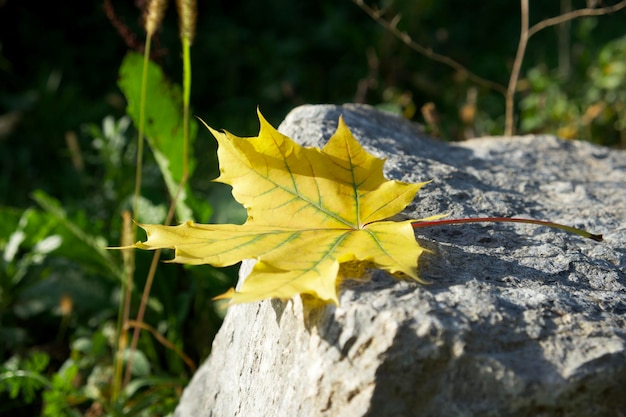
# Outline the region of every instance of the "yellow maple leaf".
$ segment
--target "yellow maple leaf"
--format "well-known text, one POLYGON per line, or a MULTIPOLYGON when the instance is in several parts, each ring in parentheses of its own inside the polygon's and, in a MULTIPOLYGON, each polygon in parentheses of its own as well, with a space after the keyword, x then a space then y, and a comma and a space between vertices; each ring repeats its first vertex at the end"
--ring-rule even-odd
POLYGON ((260 132, 257 137, 243 138, 208 128, 218 140, 218 154, 221 175, 215 180, 231 185, 234 198, 247 209, 248 217, 244 225, 216 224, 205 225, 189 222, 176 226, 140 225, 147 233, 147 240, 134 246, 143 249, 174 248, 175 252, 174 262, 193 264, 209 264, 219 267, 232 265, 244 259, 259 260, 238 291, 231 290, 223 296, 235 303, 274 298, 288 299, 297 294, 310 294, 327 302, 338 303, 337 286, 340 264, 357 261, 367 262, 391 273, 402 273, 420 282, 417 272, 417 259, 423 251, 415 239, 411 220, 397 222, 384 220, 403 210, 426 182, 412 184, 386 179, 383 174, 384 161, 366 152, 353 136, 341 117, 335 133, 322 149, 302 147, 272 127, 259 112, 260 132))

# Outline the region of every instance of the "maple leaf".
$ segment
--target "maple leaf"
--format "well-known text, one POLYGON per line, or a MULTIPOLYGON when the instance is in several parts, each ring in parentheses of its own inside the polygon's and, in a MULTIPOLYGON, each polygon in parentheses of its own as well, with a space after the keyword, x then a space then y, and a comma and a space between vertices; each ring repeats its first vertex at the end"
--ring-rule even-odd
POLYGON ((209 264, 219 267, 232 265, 244 259, 259 260, 238 291, 231 290, 224 295, 234 303, 255 301, 266 298, 288 299, 297 294, 310 294, 322 300, 338 304, 337 284, 340 265, 350 262, 366 262, 391 273, 402 273, 420 282, 417 272, 417 260, 423 250, 415 240, 412 224, 415 220, 397 222, 384 220, 403 210, 426 182, 413 184, 385 179, 383 172, 384 161, 365 151, 340 117, 336 132, 322 149, 302 147, 272 127, 259 112, 260 132, 257 137, 241 138, 226 132, 219 132, 207 127, 217 139, 220 176, 215 180, 231 185, 233 197, 247 209, 248 219, 243 225, 186 223, 176 226, 140 225, 147 233, 147 240, 134 246, 143 249, 174 248, 176 253, 173 262, 192 264, 209 264))

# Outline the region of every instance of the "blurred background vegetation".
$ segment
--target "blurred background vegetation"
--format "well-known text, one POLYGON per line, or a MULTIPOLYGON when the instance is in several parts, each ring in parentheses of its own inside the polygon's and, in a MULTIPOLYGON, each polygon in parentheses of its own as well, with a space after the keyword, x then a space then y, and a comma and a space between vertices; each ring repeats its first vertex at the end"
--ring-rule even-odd
MULTIPOLYGON (((122 62, 130 51, 142 52, 144 37, 141 21, 142 1, 87 1, 70 3, 0 0, 0 287, 0 415, 90 415, 166 415, 171 412, 195 365, 207 356, 224 311, 210 299, 232 285, 237 270, 162 264, 158 269, 145 320, 154 332, 142 332, 130 382, 119 399, 112 395, 113 358, 119 343, 117 328, 122 270, 121 254, 102 249, 120 244, 123 211, 129 209, 134 180, 137 132, 126 112, 126 101, 118 84, 122 62), (166 338, 166 346, 155 335, 166 338)), ((411 50, 351 1, 324 0, 307 2, 242 0, 238 2, 199 2, 196 38, 191 54, 193 74, 191 101, 194 113, 211 125, 242 136, 257 134, 256 105, 275 126, 299 104, 360 102, 374 105, 424 124, 428 132, 449 141, 502 133, 504 126, 504 95, 470 81, 466 76, 411 50)), ((518 133, 552 133, 568 139, 581 139, 616 148, 626 148, 626 13, 623 9, 610 15, 580 18, 539 32, 529 40, 516 95, 516 129, 518 133)), ((379 3, 389 20, 401 13, 398 27, 418 43, 451 58, 482 77, 506 87, 519 39, 520 9, 516 1, 469 2, 458 0, 398 0, 379 3)), ((241 222, 246 214, 235 208, 227 190, 209 181, 217 176, 214 138, 199 128, 193 151, 196 166, 190 185, 195 197, 194 216, 200 221, 241 222)), ((175 10, 171 3, 153 45, 152 58, 173 84, 181 84, 181 51, 175 10)), ((144 221, 163 221, 169 202, 158 161, 147 152, 140 213, 144 221)), ((544 1, 530 1, 530 24, 579 8, 618 4, 614 1, 576 0, 544 1)), ((137 252, 133 317, 152 254, 137 252)))

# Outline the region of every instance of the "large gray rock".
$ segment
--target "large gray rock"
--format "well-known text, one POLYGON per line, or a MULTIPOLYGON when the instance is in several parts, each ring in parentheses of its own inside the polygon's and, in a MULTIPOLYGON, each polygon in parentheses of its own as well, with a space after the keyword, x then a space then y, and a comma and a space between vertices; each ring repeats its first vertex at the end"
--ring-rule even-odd
MULTIPOLYGON (((605 242, 598 243, 548 228, 525 225, 477 224, 418 229, 417 240, 434 252, 420 258, 421 274, 434 282, 428 286, 398 280, 376 271, 369 280, 347 281, 340 295, 341 306, 314 307, 300 296, 285 302, 273 300, 231 307, 213 345, 212 354, 187 387, 175 415, 179 417, 288 416, 626 416, 626 153, 581 142, 560 140, 551 136, 476 139, 453 144, 430 140, 408 122, 364 106, 303 106, 292 111, 279 129, 302 144, 321 147, 333 132, 340 114, 363 145, 374 154, 387 158, 386 176, 410 182, 432 179, 405 213, 414 219, 448 211, 452 217, 515 216, 552 220, 604 234, 605 242)), ((244 277, 251 265, 247 261, 241 271, 244 277)))

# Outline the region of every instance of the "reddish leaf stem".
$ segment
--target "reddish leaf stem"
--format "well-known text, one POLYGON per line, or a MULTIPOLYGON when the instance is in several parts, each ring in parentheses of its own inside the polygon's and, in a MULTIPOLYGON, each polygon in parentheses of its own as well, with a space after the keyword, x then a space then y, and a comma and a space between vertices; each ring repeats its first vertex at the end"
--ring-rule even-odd
POLYGON ((556 223, 538 220, 519 218, 493 217, 485 217, 483 218, 448 219, 429 221, 419 221, 412 223, 414 229, 425 227, 438 226, 454 224, 471 223, 493 222, 524 223, 545 226, 562 230, 599 242, 603 241, 603 236, 600 234, 593 234, 583 230, 568 226, 556 223))

